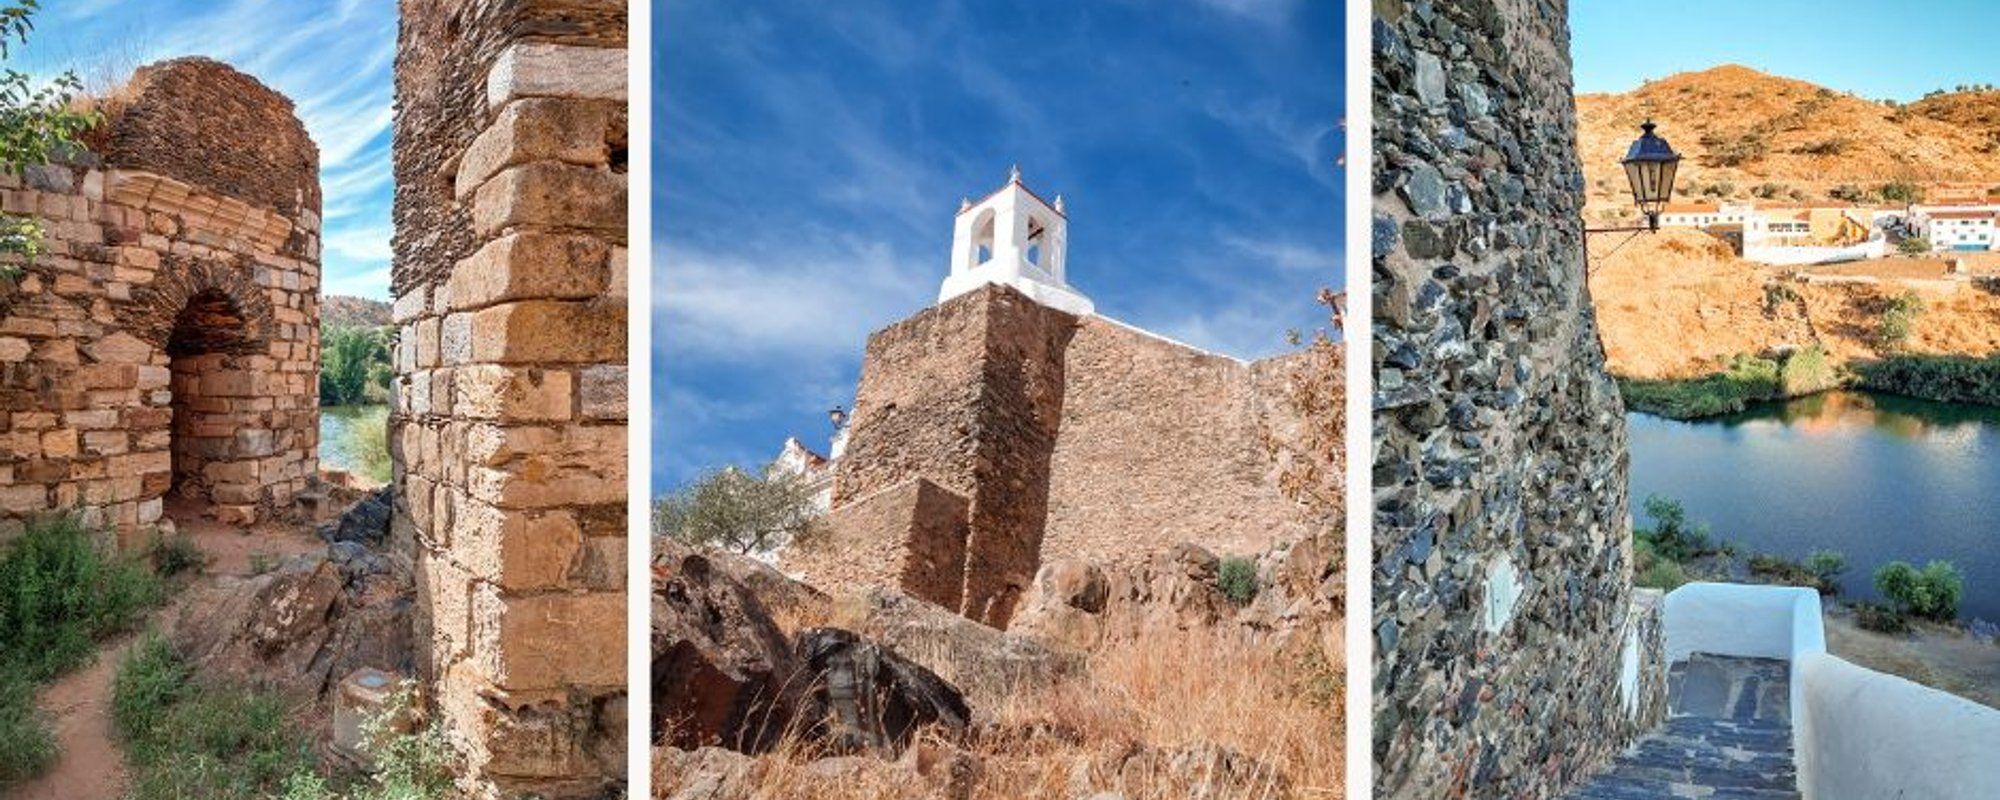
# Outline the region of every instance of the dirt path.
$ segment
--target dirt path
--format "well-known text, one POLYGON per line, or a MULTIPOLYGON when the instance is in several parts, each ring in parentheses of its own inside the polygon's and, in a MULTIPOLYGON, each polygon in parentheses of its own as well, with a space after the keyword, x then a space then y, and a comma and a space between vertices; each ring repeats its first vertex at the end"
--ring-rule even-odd
MULTIPOLYGON (((119 662, 140 636, 128 635, 106 643, 92 665, 59 678, 43 690, 39 705, 53 717, 52 725, 60 748, 60 757, 50 772, 0 793, 3 800, 116 800, 125 794, 129 777, 122 749, 117 741, 112 719, 113 682, 119 662)), ((178 619, 185 604, 203 595, 216 576, 252 574, 265 558, 273 560, 322 549, 325 545, 311 533, 311 526, 264 524, 248 529, 220 524, 200 516, 198 509, 169 506, 179 532, 194 541, 207 559, 203 574, 150 617, 149 626, 164 629, 178 619)))
POLYGON ((67 675, 45 688, 39 704, 54 717, 53 728, 62 754, 52 770, 38 778, 15 786, 5 795, 10 800, 113 800, 122 796, 128 783, 123 753, 117 744, 111 716, 112 683, 118 663, 137 637, 126 636, 100 651, 94 664, 67 675))

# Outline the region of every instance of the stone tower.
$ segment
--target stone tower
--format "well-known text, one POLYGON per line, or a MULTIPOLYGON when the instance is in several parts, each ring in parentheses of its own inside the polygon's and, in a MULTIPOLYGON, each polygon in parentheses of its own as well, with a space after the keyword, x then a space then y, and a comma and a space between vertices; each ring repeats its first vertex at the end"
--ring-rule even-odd
POLYGON ((1094 304, 1066 282, 1066 220, 1060 195, 1050 205, 1023 184, 1019 168, 1014 167, 1005 185, 977 202, 964 201, 955 220, 950 272, 941 287, 938 300, 940 304, 989 284, 1009 286, 1044 305, 1084 317, 1094 312, 1094 304))
POLYGON ((76 511, 88 522, 116 529, 123 542, 138 543, 166 514, 170 498, 227 523, 244 524, 287 511, 317 468, 318 294, 320 275, 318 152, 287 98, 224 63, 202 58, 181 58, 139 68, 87 139, 90 154, 0 177, 0 212, 35 216, 45 226, 45 253, 23 267, 18 282, 0 289, 0 543, 21 530, 26 520, 50 513, 76 511))
POLYGON ((421 661, 445 729, 467 768, 462 781, 470 797, 597 798, 618 792, 625 776, 626 226, 627 194, 626 6, 615 0, 403 0, 396 69, 394 318, 399 330, 391 436, 399 494, 392 531, 416 556, 421 661))
POLYGON ((1260 553, 1275 541, 1303 536, 1306 524, 1276 486, 1276 460, 1264 445, 1295 425, 1278 399, 1299 361, 1286 355, 1253 363, 1200 350, 1094 313, 1093 303, 1065 283, 1066 222, 1060 200, 1048 204, 1022 184, 1017 169, 1005 185, 979 202, 963 201, 956 217, 951 269, 936 304, 869 336, 852 413, 830 466, 833 486, 824 542, 786 551, 783 564, 822 588, 841 590, 883 584, 995 627, 1006 628, 1039 567, 1049 558, 1078 558, 1106 564, 1133 563, 1187 541, 1230 553, 1260 553))

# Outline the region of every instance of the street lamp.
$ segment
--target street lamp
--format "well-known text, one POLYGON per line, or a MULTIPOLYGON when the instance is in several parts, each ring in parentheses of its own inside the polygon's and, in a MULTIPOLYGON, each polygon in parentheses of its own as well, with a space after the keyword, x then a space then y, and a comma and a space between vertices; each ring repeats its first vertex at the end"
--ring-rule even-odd
POLYGON ((1630 183, 1635 203, 1647 220, 1647 230, 1657 232, 1662 209, 1670 199, 1680 157, 1665 139, 1655 134, 1655 124, 1649 119, 1641 125, 1642 135, 1632 143, 1625 158, 1621 161, 1630 183))
POLYGON ((833 427, 837 430, 844 427, 847 419, 847 412, 840 406, 836 405, 829 410, 828 415, 833 427))
MULTIPOLYGON (((1641 125, 1642 133, 1629 147, 1626 157, 1621 160, 1631 186, 1634 201, 1645 218, 1645 225, 1621 227, 1584 228, 1583 234, 1622 232, 1639 233, 1658 233, 1663 208, 1670 200, 1680 158, 1665 139, 1655 133, 1655 125, 1649 118, 1641 125)), ((1583 251, 1587 278, 1594 269, 1590 264, 1591 255, 1586 241, 1583 251)))

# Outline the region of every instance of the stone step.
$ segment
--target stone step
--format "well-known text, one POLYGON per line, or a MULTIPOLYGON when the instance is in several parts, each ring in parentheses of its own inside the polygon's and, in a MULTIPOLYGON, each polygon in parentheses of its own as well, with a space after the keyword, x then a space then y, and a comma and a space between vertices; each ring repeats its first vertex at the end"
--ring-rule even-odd
POLYGON ((1786 677, 1782 663, 1759 659, 1737 659, 1699 654, 1675 668, 1670 687, 1673 714, 1652 732, 1639 739, 1596 775, 1566 796, 1574 800, 1676 800, 1683 798, 1710 800, 1798 800, 1788 715, 1786 677))

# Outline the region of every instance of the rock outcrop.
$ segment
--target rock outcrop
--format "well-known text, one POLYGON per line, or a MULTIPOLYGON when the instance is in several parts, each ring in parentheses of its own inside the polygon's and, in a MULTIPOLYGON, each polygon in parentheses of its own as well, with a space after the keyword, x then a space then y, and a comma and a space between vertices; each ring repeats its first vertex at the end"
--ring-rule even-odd
POLYGON ((815 628, 799 634, 795 655, 813 678, 813 711, 816 737, 838 752, 901 752, 921 727, 939 725, 954 736, 966 732, 972 713, 958 690, 931 671, 880 644, 868 641, 853 632, 835 628, 815 628))
POLYGON ((703 556, 686 551, 658 575, 652 601, 652 674, 654 690, 653 729, 664 743, 685 749, 717 744, 745 752, 760 753, 777 744, 804 708, 806 684, 793 652, 757 597, 703 556))
POLYGON ((366 552, 337 561, 322 554, 293 557, 268 573, 244 578, 221 578, 208 595, 188 604, 174 627, 173 644, 205 674, 229 683, 269 688, 298 703, 318 703, 344 675, 366 666, 394 674, 412 675, 414 664, 411 620, 412 594, 409 579, 390 570, 387 561, 366 552))

